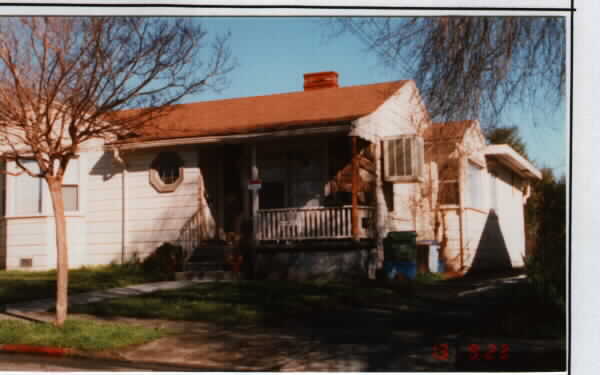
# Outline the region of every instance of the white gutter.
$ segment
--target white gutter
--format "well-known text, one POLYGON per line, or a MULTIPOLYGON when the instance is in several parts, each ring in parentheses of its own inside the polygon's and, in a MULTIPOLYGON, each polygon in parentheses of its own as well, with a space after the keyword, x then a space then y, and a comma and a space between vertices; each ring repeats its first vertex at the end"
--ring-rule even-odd
POLYGON ((260 138, 283 137, 306 135, 335 133, 350 130, 351 125, 349 123, 341 125, 334 125, 321 127, 284 130, 265 132, 257 132, 245 134, 241 134, 218 136, 207 136, 183 138, 176 138, 152 141, 146 141, 130 143, 106 145, 105 149, 112 150, 110 149, 128 150, 173 146, 212 143, 249 141, 260 138))
POLYGON ((522 176, 530 178, 541 179, 542 175, 540 171, 532 165, 529 161, 519 154, 511 147, 505 144, 499 145, 490 145, 486 146, 484 153, 486 157, 494 157, 498 159, 503 163, 522 176))

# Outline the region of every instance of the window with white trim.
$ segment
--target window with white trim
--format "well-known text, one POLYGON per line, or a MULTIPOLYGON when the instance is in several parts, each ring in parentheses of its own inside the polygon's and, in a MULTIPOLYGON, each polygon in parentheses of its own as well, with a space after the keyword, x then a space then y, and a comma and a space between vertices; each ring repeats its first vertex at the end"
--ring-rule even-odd
MULTIPOLYGON (((14 209, 16 215, 36 215, 42 213, 42 179, 39 177, 34 177, 24 172, 23 173, 15 177, 15 200, 14 209)), ((20 163, 31 172, 34 174, 39 174, 39 167, 36 161, 32 160, 21 160, 20 163)), ((21 171, 21 170, 18 166, 16 170, 21 171)))
POLYGON ((423 141, 421 137, 413 136, 403 136, 401 137, 390 138, 383 141, 384 159, 384 176, 386 181, 410 181, 421 177, 423 168, 423 146, 423 141))
POLYGON ((65 212, 74 212, 79 211, 79 196, 80 174, 80 162, 79 158, 74 158, 69 161, 67 169, 63 177, 63 182, 62 189, 65 212))
POLYGON ((2 160, 0 160, 0 217, 6 216, 6 181, 7 181, 5 173, 3 173, 6 169, 6 163, 2 160))
POLYGON ((459 182, 458 169, 459 160, 455 159, 450 159, 441 165, 438 176, 439 182, 438 200, 441 205, 458 205, 460 200, 459 182))
POLYGON ((176 152, 160 152, 151 163, 149 174, 149 179, 150 183, 158 193, 170 193, 175 191, 182 182, 184 177, 184 162, 176 152))
MULTIPOLYGON (((18 216, 33 215, 38 215, 43 213, 43 201, 47 196, 44 187, 43 179, 39 177, 33 177, 26 173, 23 173, 15 177, 14 206, 14 214, 18 216)), ((64 207, 66 213, 79 211, 79 201, 80 167, 78 158, 74 158, 69 161, 67 169, 63 177, 63 183, 62 187, 64 207)), ((35 174, 39 173, 39 167, 36 161, 32 160, 22 160, 21 163, 30 171, 35 174)))

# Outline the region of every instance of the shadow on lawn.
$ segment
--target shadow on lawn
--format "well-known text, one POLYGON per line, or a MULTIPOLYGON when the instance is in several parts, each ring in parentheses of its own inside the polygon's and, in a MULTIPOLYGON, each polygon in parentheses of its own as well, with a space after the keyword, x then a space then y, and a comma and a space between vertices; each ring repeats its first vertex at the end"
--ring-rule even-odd
MULTIPOLYGON (((144 273, 138 265, 110 265, 96 267, 82 268, 69 271, 69 294, 80 293, 154 281, 160 281, 155 277, 144 273)), ((34 272, 18 271, 0 271, 0 305, 55 297, 56 290, 56 271, 38 271, 34 272)))
MULTIPOLYGON (((493 309, 508 301, 493 295, 489 300, 475 299, 460 301, 418 301, 383 288, 363 287, 359 285, 303 284, 288 282, 203 283, 183 290, 157 292, 147 295, 73 307, 72 311, 93 314, 109 318, 120 316, 143 318, 180 320, 185 327, 177 344, 198 347, 206 337, 218 344, 221 355, 248 361, 254 358, 266 369, 274 370, 321 371, 398 371, 453 370, 452 358, 441 360, 433 356, 434 345, 448 344, 451 349, 458 345, 459 338, 482 333, 481 326, 500 326, 505 316, 486 315, 485 311, 493 309), (210 331, 200 336, 191 334, 197 325, 193 321, 210 322, 210 331), (396 308, 372 308, 381 302, 392 303, 396 308), (264 353, 271 353, 267 359, 264 353)), ((494 337, 499 331, 490 330, 488 337, 494 337)))

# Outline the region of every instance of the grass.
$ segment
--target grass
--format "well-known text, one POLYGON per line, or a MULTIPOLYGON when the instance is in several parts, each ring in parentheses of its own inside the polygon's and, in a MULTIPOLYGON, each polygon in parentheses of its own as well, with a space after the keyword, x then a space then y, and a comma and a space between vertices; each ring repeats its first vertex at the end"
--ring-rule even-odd
POLYGON ((388 288, 338 283, 297 282, 281 281, 246 281, 238 283, 208 283, 178 290, 162 291, 140 296, 123 298, 97 303, 73 306, 71 311, 109 317, 121 316, 175 320, 208 321, 217 323, 238 324, 278 321, 282 319, 296 318, 319 315, 327 312, 342 311, 353 307, 401 299, 406 297, 388 288))
POLYGON ((417 275, 415 280, 417 283, 430 285, 428 284, 434 284, 445 279, 443 277, 441 274, 437 273, 431 273, 427 272, 429 273, 425 273, 419 274, 417 275))
MULTIPOLYGON (((114 265, 91 267, 86 267, 69 271, 69 293, 78 293, 124 286, 160 280, 153 274, 145 274, 142 270, 140 265, 131 264, 129 265, 114 265)), ((54 297, 56 292, 56 271, 31 272, 27 271, 0 271, 0 305, 31 300, 54 297)))
POLYGON ((0 344, 20 344, 70 348, 86 351, 96 351, 119 348, 132 345, 137 345, 157 339, 167 334, 165 330, 150 328, 127 324, 121 324, 88 320, 73 320, 66 320, 64 327, 59 328, 47 323, 36 323, 13 320, 0 321, 0 344))
POLYGON ((566 316, 564 311, 557 305, 539 296, 530 282, 516 287, 506 289, 498 295, 497 299, 493 305, 488 305, 477 318, 470 327, 470 334, 481 337, 508 337, 520 339, 564 339, 566 334, 566 316))

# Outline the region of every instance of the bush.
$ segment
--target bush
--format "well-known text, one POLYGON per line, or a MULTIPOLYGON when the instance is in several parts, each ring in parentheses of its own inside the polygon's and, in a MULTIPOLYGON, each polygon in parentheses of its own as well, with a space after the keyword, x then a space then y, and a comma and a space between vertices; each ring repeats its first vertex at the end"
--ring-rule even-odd
POLYGON ((534 224, 531 229, 533 240, 529 242, 532 247, 531 255, 526 258, 526 271, 538 297, 559 306, 564 310, 565 305, 566 283, 566 186, 564 178, 556 179, 550 170, 543 170, 543 179, 535 184, 534 189, 527 208, 529 222, 534 224))
POLYGON ((143 261, 142 265, 144 272, 148 273, 157 274, 161 279, 168 280, 173 280, 175 277, 175 273, 183 271, 183 264, 184 256, 182 247, 169 243, 164 243, 151 254, 143 261))

